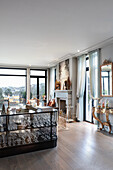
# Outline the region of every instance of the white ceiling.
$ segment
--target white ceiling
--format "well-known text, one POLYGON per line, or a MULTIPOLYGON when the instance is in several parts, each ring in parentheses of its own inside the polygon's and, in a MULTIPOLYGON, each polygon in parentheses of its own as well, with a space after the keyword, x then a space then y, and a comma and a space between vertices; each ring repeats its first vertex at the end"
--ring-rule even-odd
POLYGON ((0 63, 5 65, 10 64, 38 66, 48 66, 52 63, 57 62, 61 59, 60 58, 69 54, 77 53, 77 49, 81 51, 105 40, 113 36, 113 0, 0 0, 0 63))

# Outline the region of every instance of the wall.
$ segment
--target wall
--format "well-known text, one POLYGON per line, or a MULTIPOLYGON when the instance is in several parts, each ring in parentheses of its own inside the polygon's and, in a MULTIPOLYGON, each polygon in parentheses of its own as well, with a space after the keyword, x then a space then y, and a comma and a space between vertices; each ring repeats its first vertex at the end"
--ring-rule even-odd
POLYGON ((49 102, 50 90, 50 69, 48 67, 47 72, 47 104, 49 102))
POLYGON ((50 88, 49 99, 52 98, 54 98, 54 94, 55 86, 55 68, 57 67, 54 67, 50 68, 50 88))
POLYGON ((70 78, 69 72, 70 74, 69 62, 70 64, 69 60, 70 59, 66 60, 62 62, 59 63, 59 79, 61 83, 61 90, 65 89, 64 88, 64 83, 68 78, 69 76, 70 78))
POLYGON ((102 48, 101 51, 100 63, 102 66, 102 64, 105 59, 109 60, 113 62, 113 43, 109 45, 102 48))
MULTIPOLYGON (((70 59, 69 60, 69 75, 70 79, 72 86, 71 84, 72 95, 72 99, 73 113, 72 113, 74 120, 76 116, 76 96, 77 82, 77 60, 76 58, 72 58, 70 59)), ((53 84, 54 70, 55 68, 54 67, 50 69, 50 94, 52 97, 54 93, 53 92, 54 89, 53 86, 54 88, 53 84)), ((56 78, 59 82, 59 62, 56 67, 56 78)))
POLYGON ((30 100, 30 68, 27 68, 27 100, 30 100))
MULTIPOLYGON (((110 44, 102 48, 101 49, 100 63, 101 66, 102 64, 103 63, 105 59, 110 60, 112 63, 113 61, 113 43, 110 44)), ((104 99, 102 100, 104 100, 108 99, 109 101, 109 105, 113 107, 113 97, 108 97, 110 98, 104 97, 104 99)))
POLYGON ((72 90, 72 99, 73 113, 73 118, 76 119, 76 100, 77 86, 77 58, 72 58, 72 60, 71 58, 69 62, 70 74, 70 80, 72 84, 71 86, 72 90))

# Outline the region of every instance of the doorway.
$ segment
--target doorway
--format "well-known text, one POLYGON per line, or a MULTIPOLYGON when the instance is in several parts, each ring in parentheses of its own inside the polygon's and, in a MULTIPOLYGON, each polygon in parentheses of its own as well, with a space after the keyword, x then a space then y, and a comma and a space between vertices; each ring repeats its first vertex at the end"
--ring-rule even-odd
POLYGON ((37 71, 37 76, 36 73, 32 73, 36 75, 31 75, 30 78, 30 82, 31 92, 30 97, 31 99, 35 98, 40 100, 40 104, 44 105, 45 103, 46 105, 47 91, 47 71, 43 71, 44 72, 44 75, 38 75, 39 73, 42 74, 39 72, 42 72, 42 70, 41 71, 37 70, 34 71, 37 71))

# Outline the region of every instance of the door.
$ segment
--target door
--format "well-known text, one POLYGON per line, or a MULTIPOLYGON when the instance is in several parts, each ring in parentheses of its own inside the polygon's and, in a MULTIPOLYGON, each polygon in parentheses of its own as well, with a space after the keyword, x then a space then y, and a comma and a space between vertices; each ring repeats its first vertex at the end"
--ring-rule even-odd
POLYGON ((43 105, 47 104, 46 103, 46 79, 44 78, 35 77, 31 77, 31 91, 30 98, 32 99, 36 98, 40 100, 40 104, 43 105))

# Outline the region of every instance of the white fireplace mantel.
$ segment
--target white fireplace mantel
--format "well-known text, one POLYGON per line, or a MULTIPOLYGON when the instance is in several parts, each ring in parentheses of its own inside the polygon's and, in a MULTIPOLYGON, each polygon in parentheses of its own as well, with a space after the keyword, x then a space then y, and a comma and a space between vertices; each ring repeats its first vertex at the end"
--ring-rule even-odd
MULTIPOLYGON (((72 103, 68 102, 72 100, 72 90, 56 90, 54 91, 56 95, 56 102, 57 102, 57 98, 59 98, 61 100, 66 100, 66 102, 67 106, 72 103)), ((57 104, 58 104, 59 103, 57 103, 57 104)))
POLYGON ((65 93, 72 92, 72 90, 55 90, 53 91, 57 93, 61 92, 65 93))

